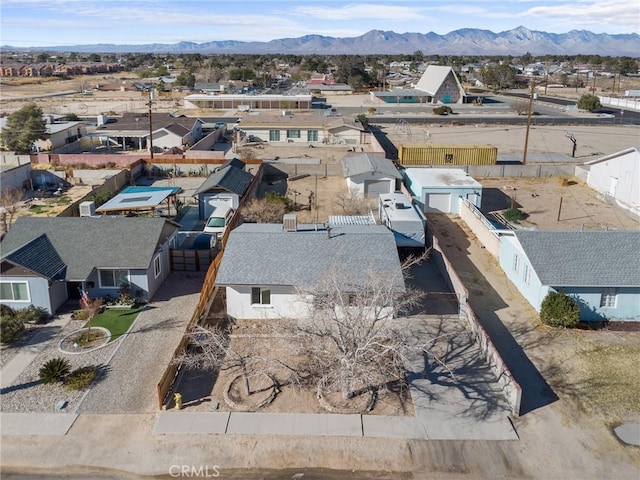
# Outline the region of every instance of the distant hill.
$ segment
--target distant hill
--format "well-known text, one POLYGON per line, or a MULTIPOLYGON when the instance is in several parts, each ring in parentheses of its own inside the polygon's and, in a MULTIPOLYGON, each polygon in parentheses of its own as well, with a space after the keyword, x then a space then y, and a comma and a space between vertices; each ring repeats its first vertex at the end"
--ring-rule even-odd
MULTIPOLYGON (((358 37, 335 38, 330 36, 308 35, 302 37, 277 39, 268 42, 216 41, 202 43, 182 42, 171 44, 155 44, 132 45, 100 44, 50 47, 32 47, 31 50, 89 52, 114 53, 138 52, 145 53, 191 53, 214 54, 219 53, 264 54, 410 54, 419 50, 425 54, 456 55, 521 55, 529 51, 533 55, 556 54, 562 55, 589 54, 608 56, 626 56, 637 57, 640 53, 640 35, 636 33, 611 35, 594 33, 582 30, 573 30, 567 33, 558 34, 529 30, 523 26, 514 29, 498 33, 480 29, 459 29, 443 35, 432 33, 396 33, 392 31, 372 30, 358 37)), ((25 50, 4 45, 3 50, 25 50)))

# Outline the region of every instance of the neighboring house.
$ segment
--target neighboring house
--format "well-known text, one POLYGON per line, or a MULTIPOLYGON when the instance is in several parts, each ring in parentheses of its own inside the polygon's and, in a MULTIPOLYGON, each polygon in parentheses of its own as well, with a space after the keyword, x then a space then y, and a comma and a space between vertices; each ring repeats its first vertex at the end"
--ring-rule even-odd
POLYGON ((464 103, 465 96, 465 92, 461 84, 452 68, 447 66, 443 66, 429 65, 415 87, 416 90, 420 90, 429 94, 431 103, 442 103, 446 104, 457 103, 464 103))
POLYGON ((422 208, 425 213, 443 213, 458 214, 460 209, 460 198, 467 200, 480 209, 482 193, 482 185, 461 169, 447 168, 407 168, 400 171, 415 202, 422 208))
POLYGON ((587 184, 607 198, 614 200, 618 205, 630 211, 636 215, 640 216, 640 147, 632 147, 598 159, 590 161, 584 164, 588 169, 587 184))
POLYGON ((244 170, 245 164, 240 160, 234 159, 227 162, 214 171, 197 189, 194 194, 198 199, 199 211, 199 218, 204 219, 208 218, 211 214, 214 208, 214 203, 219 205, 221 200, 228 200, 230 207, 237 209, 239 205, 240 200, 246 192, 253 178, 252 174, 244 170))
POLYGON ((399 292, 405 289, 393 233, 384 226, 374 225, 341 226, 329 229, 316 225, 298 225, 294 215, 285 215, 283 224, 244 224, 231 231, 216 279, 216 286, 226 288, 227 314, 234 319, 305 318, 312 303, 307 289, 313 289, 327 275, 336 269, 353 287, 352 293, 366 285, 367 276, 371 271, 388 276, 399 292))
MULTIPOLYGON (((61 120, 62 115, 46 114, 42 116, 46 123, 46 130, 47 138, 34 141, 33 148, 36 152, 43 151, 51 151, 76 141, 87 134, 85 123, 80 121, 67 121, 61 120)), ((7 117, 0 118, 0 130, 6 126, 7 117)))
POLYGON ((554 231, 518 230, 511 232, 501 231, 499 263, 504 272, 530 304, 539 312, 543 300, 550 291, 562 291, 575 299, 580 307, 581 319, 585 321, 623 320, 640 321, 640 256, 637 249, 640 244, 640 231, 554 231))
POLYGON ((49 138, 42 140, 36 140, 34 143, 34 149, 37 151, 49 151, 54 150, 77 141, 81 138, 86 135, 86 126, 84 122, 76 121, 53 121, 49 119, 52 117, 47 117, 47 125, 46 130, 49 138))
POLYGON ((385 158, 382 154, 368 153, 351 153, 346 155, 341 159, 343 172, 349 192, 356 192, 362 196, 377 197, 382 194, 389 194, 400 190, 402 182, 402 176, 395 165, 391 160, 385 158))
POLYGON ((287 109, 295 110, 300 109, 306 110, 311 108, 312 99, 312 95, 308 94, 296 95, 287 95, 265 94, 258 95, 252 94, 221 94, 217 95, 201 94, 193 94, 184 97, 184 108, 213 109, 241 109, 245 110, 268 109, 276 109, 280 110, 287 109))
POLYGON ((260 116, 244 118, 238 128, 242 138, 250 138, 254 141, 260 141, 272 143, 285 143, 317 145, 361 145, 371 143, 370 135, 358 121, 348 120, 343 117, 322 117, 315 115, 260 116))
POLYGON ((97 137, 106 143, 112 143, 121 146, 123 150, 134 149, 140 150, 148 148, 147 145, 150 129, 153 131, 153 143, 154 151, 162 151, 176 147, 180 148, 192 146, 203 137, 202 126, 203 122, 198 118, 161 113, 152 113, 150 126, 149 113, 135 113, 127 112, 121 117, 112 119, 98 126, 92 136, 97 137))
POLYGON ((133 295, 142 300, 149 301, 170 272, 169 248, 173 246, 179 225, 162 218, 102 216, 98 217, 22 217, 17 220, 1 243, 1 303, 19 309, 32 305, 44 308, 52 314, 68 300, 79 298, 82 289, 92 298, 108 296, 117 297, 122 286, 129 286, 133 295))
POLYGON ((194 85, 193 90, 201 92, 201 93, 210 94, 224 93, 225 89, 225 84, 216 83, 196 82, 194 85))

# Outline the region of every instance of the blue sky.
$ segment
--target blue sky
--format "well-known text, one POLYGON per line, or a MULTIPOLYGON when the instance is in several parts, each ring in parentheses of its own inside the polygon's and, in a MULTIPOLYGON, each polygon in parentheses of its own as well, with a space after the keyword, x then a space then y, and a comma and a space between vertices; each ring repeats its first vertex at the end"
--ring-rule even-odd
POLYGON ((268 41, 272 39, 317 34, 339 37, 358 36, 372 29, 391 30, 400 33, 411 32, 444 34, 460 28, 479 28, 499 32, 520 26, 555 33, 565 33, 574 29, 613 34, 638 32, 640 28, 640 2, 636 0, 548 0, 540 1, 518 0, 465 0, 379 0, 361 1, 323 0, 319 1, 167 0, 0 0, 0 44, 21 47, 107 43, 122 44, 173 43, 181 41, 203 42, 217 40, 268 41))

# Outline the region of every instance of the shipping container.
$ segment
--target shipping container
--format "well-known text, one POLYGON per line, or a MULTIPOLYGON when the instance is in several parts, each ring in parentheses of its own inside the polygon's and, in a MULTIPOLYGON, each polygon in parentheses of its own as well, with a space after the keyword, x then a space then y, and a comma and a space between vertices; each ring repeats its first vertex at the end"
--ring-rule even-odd
POLYGON ((398 148, 398 160, 401 165, 409 166, 412 165, 495 165, 497 162, 497 147, 490 145, 455 145, 433 144, 423 144, 421 145, 400 145, 398 148))

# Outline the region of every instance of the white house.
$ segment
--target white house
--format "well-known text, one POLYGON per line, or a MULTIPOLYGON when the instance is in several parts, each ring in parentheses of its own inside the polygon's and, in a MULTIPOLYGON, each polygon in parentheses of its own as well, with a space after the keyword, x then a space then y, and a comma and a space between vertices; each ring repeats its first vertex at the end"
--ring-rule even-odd
POLYGON ((447 168, 407 168, 401 171, 407 187, 411 193, 413 199, 422 208, 425 213, 445 213, 458 214, 460 210, 460 199, 466 199, 474 205, 479 208, 481 204, 482 190, 482 185, 461 169, 447 168))
POLYGON ((283 224, 254 224, 246 223, 233 230, 230 234, 216 279, 216 286, 226 288, 227 314, 234 319, 302 318, 308 315, 313 302, 308 292, 322 282, 326 276, 337 269, 354 291, 365 286, 370 273, 386 274, 399 292, 404 291, 404 283, 393 233, 382 225, 347 225, 331 228, 315 225, 298 225, 294 215, 285 215, 283 224))
POLYGON ((612 199, 620 206, 630 211, 636 215, 640 216, 640 147, 632 147, 583 164, 588 168, 587 181, 588 185, 606 197, 612 199))
POLYGON ((349 153, 344 156, 341 161, 344 175, 347 185, 348 190, 352 192, 354 191, 363 196, 377 197, 381 194, 389 194, 400 190, 402 180, 402 176, 393 162, 380 154, 370 153, 349 153))

